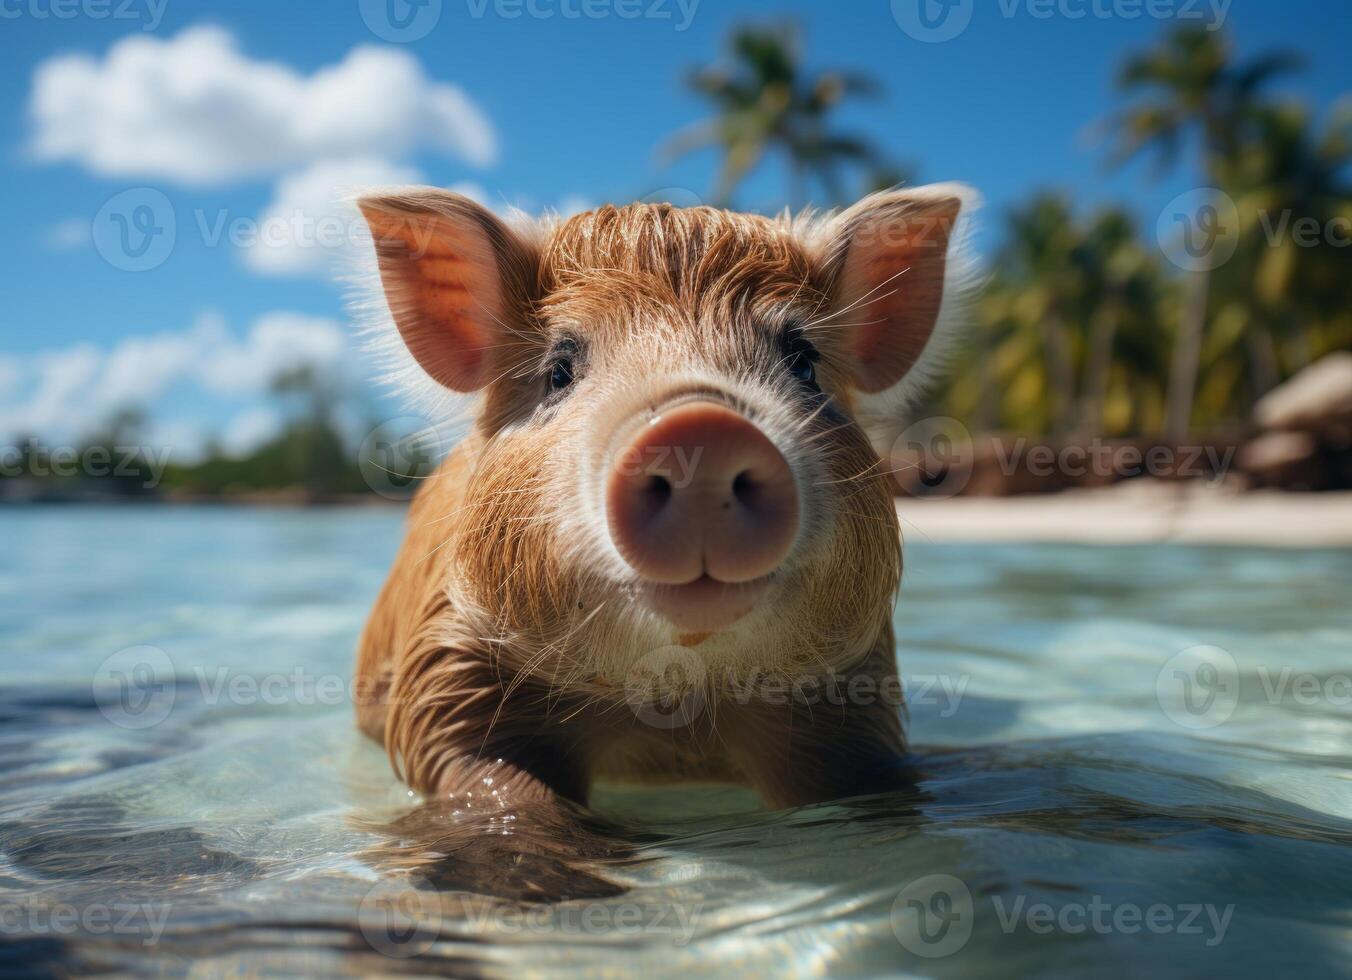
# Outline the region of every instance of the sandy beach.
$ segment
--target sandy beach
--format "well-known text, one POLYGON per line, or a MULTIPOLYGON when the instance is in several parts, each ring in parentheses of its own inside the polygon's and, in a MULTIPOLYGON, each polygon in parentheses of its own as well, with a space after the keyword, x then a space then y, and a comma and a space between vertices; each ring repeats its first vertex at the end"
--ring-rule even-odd
POLYGON ((1102 489, 1066 491, 1058 494, 1005 497, 958 497, 940 500, 901 498, 896 505, 905 538, 941 541, 1051 541, 1108 544, 1175 542, 1295 547, 1352 547, 1352 492, 1304 494, 1277 491, 1241 493, 1195 486, 1136 481, 1102 489))

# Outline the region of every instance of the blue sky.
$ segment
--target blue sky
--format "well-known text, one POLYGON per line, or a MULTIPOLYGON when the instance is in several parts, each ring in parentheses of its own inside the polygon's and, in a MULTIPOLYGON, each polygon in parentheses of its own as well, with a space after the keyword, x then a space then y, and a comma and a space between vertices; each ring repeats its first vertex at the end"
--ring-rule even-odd
MULTIPOLYGON (((979 187, 987 201, 981 245, 990 248, 1003 210, 1036 189, 1063 188, 1084 204, 1125 200, 1151 228, 1162 204, 1198 182, 1186 167, 1157 181, 1144 165, 1109 173, 1090 126, 1113 107, 1112 72, 1126 54, 1155 40, 1172 21, 1130 11, 1154 9, 1184 18, 1219 0, 976 0, 967 27, 950 40, 926 44, 903 29, 909 0, 863 0, 812 4, 655 0, 532 0, 534 17, 523 0, 433 0, 421 10, 398 0, 339 0, 323 4, 157 0, 54 0, 4 0, 0 5, 0 200, 9 233, 0 238, 5 281, 0 350, 0 438, 41 425, 51 439, 68 438, 116 403, 144 401, 157 420, 159 439, 188 451, 207 434, 227 434, 241 448, 277 424, 264 392, 267 372, 299 356, 334 362, 356 379, 367 371, 347 337, 342 295, 318 249, 249 249, 213 232, 314 203, 327 183, 393 177, 471 188, 489 204, 563 208, 639 197, 664 187, 707 192, 717 159, 710 153, 662 168, 654 151, 670 133, 703 117, 704 106, 681 88, 683 72, 718 55, 730 26, 788 15, 803 27, 809 67, 846 67, 871 72, 886 89, 883 98, 842 111, 840 124, 867 134, 925 181, 958 179, 979 187), (173 246, 141 272, 105 259, 111 201, 164 201, 176 229, 173 246), (387 4, 412 15, 415 40, 393 44, 387 4)), ((1284 89, 1324 110, 1351 88, 1352 6, 1341 0, 1231 0, 1223 22, 1243 56, 1275 45, 1300 49, 1309 63, 1284 89)), ((783 204, 783 173, 766 165, 747 183, 739 203, 768 210, 783 204)))

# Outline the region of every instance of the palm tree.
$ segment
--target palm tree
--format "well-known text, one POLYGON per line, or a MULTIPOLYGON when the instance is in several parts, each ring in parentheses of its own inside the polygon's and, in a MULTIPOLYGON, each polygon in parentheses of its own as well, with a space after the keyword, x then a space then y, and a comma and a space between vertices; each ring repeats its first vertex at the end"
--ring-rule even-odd
POLYGON ((1080 269, 1087 301, 1088 330, 1077 420, 1081 432, 1097 434, 1104 431, 1106 406, 1118 332, 1123 323, 1135 312, 1155 313, 1158 303, 1155 269, 1142 245, 1132 217, 1120 208, 1109 208, 1095 217, 1086 230, 1076 251, 1077 265, 1080 269))
POLYGON ((834 203, 840 202, 844 192, 840 182, 840 168, 853 165, 875 175, 887 169, 869 142, 860 137, 833 130, 830 114, 846 97, 876 95, 876 85, 865 75, 842 71, 830 71, 811 76, 802 68, 798 33, 790 26, 741 27, 730 38, 731 64, 699 68, 690 77, 689 86, 713 105, 717 115, 678 134, 665 146, 665 155, 675 157, 713 146, 721 149, 723 158, 713 201, 726 207, 737 186, 769 152, 782 154, 790 172, 789 202, 796 206, 806 203, 809 178, 816 178, 834 203))
POLYGON ((1046 365, 1044 397, 1048 406, 1048 427, 1057 434, 1070 430, 1075 406, 1077 349, 1076 329, 1080 322, 1080 277, 1073 260, 1081 237, 1068 202, 1057 194, 1041 194, 1009 214, 1006 243, 996 260, 1000 268, 1009 274, 1018 291, 1015 303, 1018 321, 1035 332, 1046 365))
MULTIPOLYGON (((1241 64, 1233 63, 1229 46, 1218 30, 1190 26, 1174 30, 1157 47, 1128 59, 1118 77, 1119 88, 1138 100, 1113 120, 1117 143, 1113 158, 1120 163, 1151 147, 1157 151, 1160 169, 1167 169, 1177 160, 1182 144, 1191 139, 1200 145, 1200 168, 1211 185, 1223 188, 1231 183, 1240 149, 1257 114, 1259 91, 1268 81, 1298 64, 1294 55, 1278 52, 1241 64)), ((1182 439, 1189 427, 1208 308, 1210 269, 1192 271, 1171 361, 1166 429, 1169 438, 1182 439)))
POLYGON ((1255 401, 1282 379, 1328 351, 1352 347, 1352 249, 1340 246, 1339 230, 1352 228, 1352 188, 1344 175, 1352 152, 1352 120, 1345 111, 1332 113, 1323 130, 1314 125, 1309 112, 1300 105, 1277 105, 1260 109, 1253 138, 1246 141, 1236 162, 1233 194, 1239 234, 1235 256, 1212 274, 1213 305, 1202 353, 1193 417, 1197 424, 1214 424, 1246 416, 1255 401))
POLYGON ((1260 137, 1239 159, 1244 191, 1237 202, 1250 241, 1248 250, 1255 257, 1248 270, 1258 314, 1267 321, 1269 343, 1274 335, 1298 349, 1298 355, 1286 357, 1294 370, 1329 349, 1319 336, 1320 321, 1328 319, 1330 311, 1347 309, 1347 285, 1352 274, 1352 255, 1344 242, 1330 239, 1328 232, 1352 226, 1352 186, 1345 176, 1352 161, 1352 101, 1336 107, 1322 132, 1317 131, 1306 108, 1295 105, 1276 106, 1259 114, 1260 137))
POLYGON ((946 415, 970 421, 977 432, 988 432, 1012 426, 1028 431, 1045 429, 1045 368, 1034 334, 1024 328, 1017 311, 1018 286, 997 266, 975 305, 970 341, 957 349, 955 362, 950 365, 944 390, 936 394, 927 414, 946 415), (1032 390, 1033 399, 1021 397, 1032 390))

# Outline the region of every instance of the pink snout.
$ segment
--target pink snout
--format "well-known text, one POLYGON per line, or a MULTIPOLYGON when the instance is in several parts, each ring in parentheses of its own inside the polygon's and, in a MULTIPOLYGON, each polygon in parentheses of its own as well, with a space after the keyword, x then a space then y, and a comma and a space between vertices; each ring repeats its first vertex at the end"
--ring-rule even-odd
POLYGON ((666 585, 683 585, 705 579, 723 583, 744 583, 760 578, 775 570, 788 555, 797 534, 799 517, 798 489, 786 459, 764 433, 741 414, 710 400, 680 404, 650 421, 617 454, 605 488, 609 532, 620 554, 645 581, 666 585))

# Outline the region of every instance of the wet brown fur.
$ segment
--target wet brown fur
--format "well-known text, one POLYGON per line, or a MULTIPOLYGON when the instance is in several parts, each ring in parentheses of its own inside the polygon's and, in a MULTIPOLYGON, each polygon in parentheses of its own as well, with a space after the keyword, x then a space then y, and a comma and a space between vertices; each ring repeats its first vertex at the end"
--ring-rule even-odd
MULTIPOLYGON (((357 670, 365 696, 357 711, 361 729, 386 745, 401 776, 423 793, 458 799, 475 792, 494 806, 562 799, 584 802, 594 779, 721 779, 750 783, 773 805, 795 805, 886 787, 904 747, 898 698, 880 695, 870 703, 735 701, 728 680, 864 677, 878 690, 897 691, 890 615, 901 568, 899 531, 883 466, 853 416, 848 314, 838 293, 843 247, 781 221, 702 208, 633 205, 598 209, 524 236, 489 225, 491 237, 508 242, 511 273, 495 319, 497 335, 473 432, 422 486, 409 512, 407 537, 360 641, 357 670), (741 648, 719 635, 690 644, 690 657, 716 665, 698 687, 699 717, 672 730, 647 724, 625 684, 655 633, 573 530, 581 520, 567 491, 582 465, 573 452, 605 420, 641 414, 676 389, 706 391, 791 432, 819 500, 818 520, 779 586, 773 614, 741 648), (788 323, 800 323, 822 353, 817 376, 833 407, 805 407, 780 370, 775 337, 788 323), (541 407, 546 351, 564 333, 584 341, 589 385, 558 405, 541 407)), ((363 203, 378 239, 390 215, 444 216, 445 197, 429 191, 363 203)))

